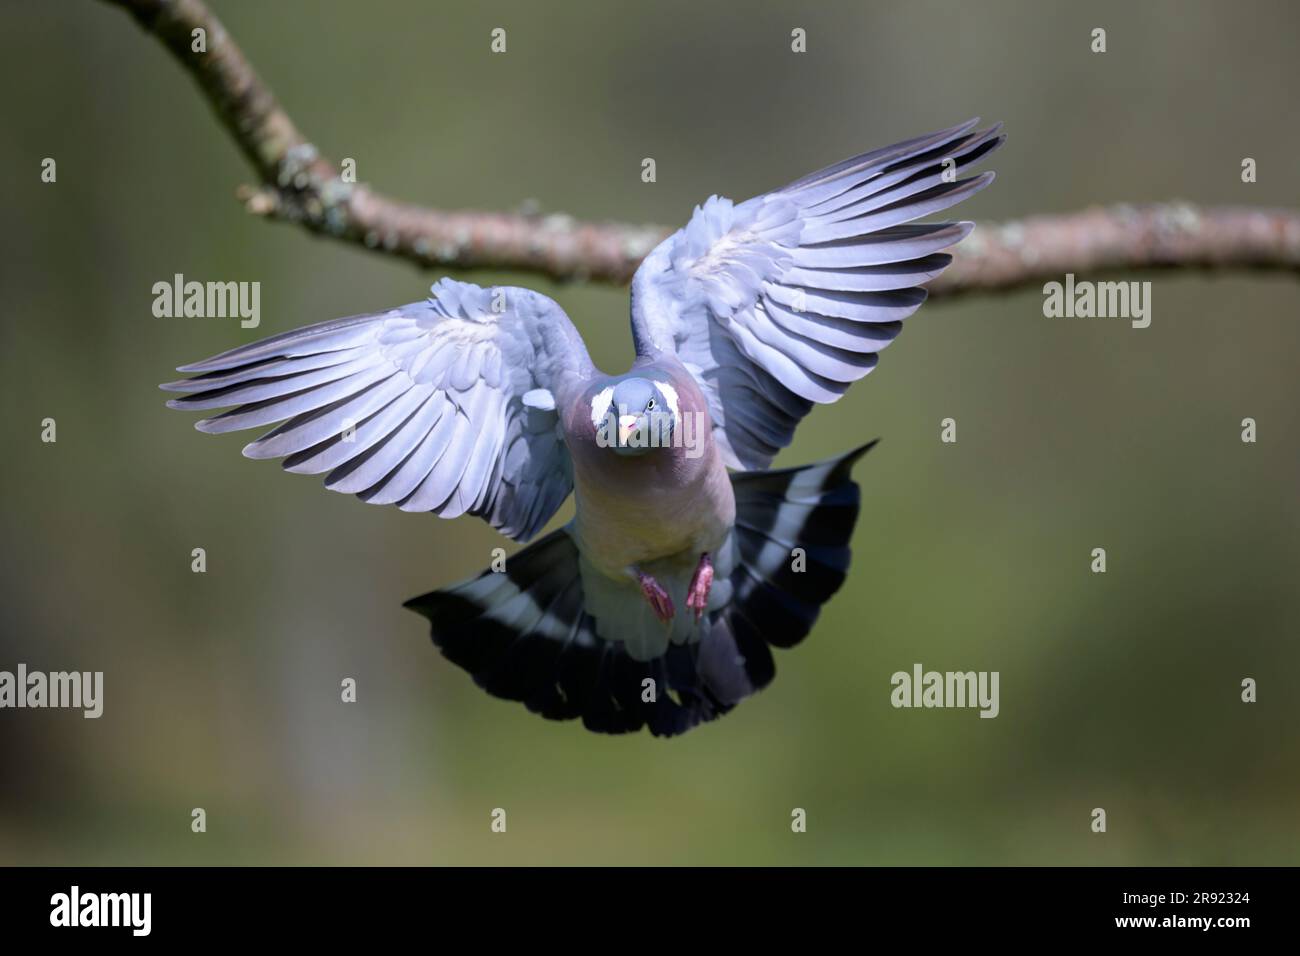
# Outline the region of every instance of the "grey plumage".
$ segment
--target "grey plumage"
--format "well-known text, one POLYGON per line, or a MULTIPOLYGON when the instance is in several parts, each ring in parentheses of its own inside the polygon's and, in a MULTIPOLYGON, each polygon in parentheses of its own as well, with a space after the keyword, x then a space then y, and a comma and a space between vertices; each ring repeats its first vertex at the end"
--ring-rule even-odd
POLYGON ((771 679, 770 646, 788 646, 806 634, 818 610, 843 579, 858 495, 847 469, 860 452, 804 469, 764 472, 814 404, 833 402, 866 373, 926 297, 922 286, 952 261, 944 251, 971 231, 971 223, 912 224, 914 219, 948 208, 987 185, 993 176, 958 177, 1003 142, 999 127, 977 132, 974 121, 844 161, 744 203, 713 196, 647 257, 632 281, 631 316, 637 359, 627 374, 609 377, 594 367, 576 330, 556 302, 531 290, 439 281, 427 301, 287 332, 179 369, 192 376, 168 385, 174 408, 226 411, 197 423, 207 433, 275 425, 243 451, 252 458, 283 458, 286 471, 325 475, 326 487, 375 503, 450 517, 474 513, 517 541, 535 537, 573 491, 577 513, 569 525, 509 559, 508 569, 409 602, 432 621, 434 642, 488 690, 552 717, 581 717, 590 729, 676 733, 718 715, 771 679), (657 683, 655 700, 641 701, 645 679, 657 683), (792 550, 801 549, 809 569, 792 569, 792 550))
POLYGON ((689 225, 659 245, 636 272, 632 293, 633 333, 639 355, 675 354, 701 383, 709 403, 715 435, 730 468, 763 468, 791 441, 795 426, 814 404, 832 402, 875 367, 877 356, 926 298, 919 285, 938 274, 952 259, 940 251, 966 236, 972 223, 905 226, 914 219, 952 206, 992 182, 992 172, 968 180, 955 177, 1003 142, 999 125, 976 133, 977 119, 953 128, 859 156, 739 205, 715 196, 698 208, 689 225))
POLYGON ((809 633, 823 603, 841 586, 849 565, 849 542, 859 509, 859 487, 848 477, 851 466, 870 445, 813 466, 732 475, 739 518, 733 532, 735 550, 744 560, 729 573, 729 597, 697 644, 671 644, 662 655, 643 661, 630 653, 626 644, 601 639, 586 604, 578 566, 581 557, 568 528, 558 529, 512 557, 504 574, 487 571, 466 582, 412 599, 405 604, 430 620, 433 640, 445 657, 466 670, 480 687, 496 697, 523 702, 530 710, 551 719, 579 719, 593 732, 622 733, 647 728, 657 736, 674 736, 720 716, 770 682, 776 671, 770 648, 791 648, 809 633), (795 547, 803 549, 807 564, 796 572, 788 558, 795 547), (646 681, 653 681, 657 693, 647 700, 646 681))
POLYGON ((181 409, 237 408, 198 423, 199 431, 218 433, 284 422, 243 449, 248 458, 285 458, 285 470, 309 474, 327 473, 326 486, 370 502, 453 517, 466 513, 482 516, 505 535, 525 541, 537 533, 572 491, 567 455, 557 438, 553 393, 574 389, 596 373, 581 339, 556 302, 531 290, 512 288, 486 289, 446 279, 435 285, 431 299, 386 312, 327 322, 280 335, 178 369, 198 375, 161 387, 186 394, 167 403, 181 409))

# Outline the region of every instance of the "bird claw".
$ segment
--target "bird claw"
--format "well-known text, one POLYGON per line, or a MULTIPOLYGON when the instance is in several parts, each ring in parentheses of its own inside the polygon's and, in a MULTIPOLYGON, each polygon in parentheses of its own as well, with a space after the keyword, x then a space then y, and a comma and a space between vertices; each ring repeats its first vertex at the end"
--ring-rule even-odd
POLYGON ((698 623, 707 608, 709 595, 714 574, 714 570, 708 552, 702 554, 689 586, 686 605, 694 610, 695 619, 698 623))
POLYGON ((672 600, 669 594, 652 576, 643 572, 637 572, 637 579, 645 599, 660 622, 669 623, 674 616, 675 610, 672 600))

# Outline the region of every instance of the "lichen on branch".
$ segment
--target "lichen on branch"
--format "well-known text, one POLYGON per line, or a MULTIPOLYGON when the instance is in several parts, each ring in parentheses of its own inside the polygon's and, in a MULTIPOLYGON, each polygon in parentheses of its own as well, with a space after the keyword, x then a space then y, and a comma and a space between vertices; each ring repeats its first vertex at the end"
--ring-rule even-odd
MULTIPOLYGON (((259 175, 260 183, 237 191, 249 213, 298 224, 306 229, 430 267, 529 271, 556 279, 626 283, 640 262, 670 230, 666 226, 584 222, 562 214, 438 210, 391 199, 362 184, 343 181, 340 169, 303 136, 222 25, 201 0, 104 0, 127 10, 191 73, 224 126, 259 175), (196 31, 202 31, 203 49, 196 50, 196 31)), ((1080 275, 1150 268, 1275 270, 1300 274, 1300 214, 1292 210, 1239 207, 1207 208, 1179 202, 1142 205, 1115 205, 982 226, 953 250, 954 264, 928 286, 932 295, 1016 289, 1069 273, 1080 275)))

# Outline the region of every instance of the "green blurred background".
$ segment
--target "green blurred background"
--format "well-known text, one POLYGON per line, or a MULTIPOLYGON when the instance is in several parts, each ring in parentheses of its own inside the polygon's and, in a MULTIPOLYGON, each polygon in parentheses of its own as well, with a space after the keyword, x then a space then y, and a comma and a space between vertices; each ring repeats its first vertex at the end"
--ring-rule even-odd
MULTIPOLYGON (((879 435, 884 441, 856 470, 865 495, 850 580, 802 647, 777 654, 778 680, 728 717, 675 740, 597 736, 488 697, 436 653, 403 599, 479 571, 501 539, 476 520, 445 522, 367 505, 238 454, 248 435, 205 438, 156 391, 175 365, 302 324, 419 299, 437 274, 245 215, 232 193, 251 173, 179 66, 124 13, 89 0, 4 5, 0 355, 4 465, 0 473, 0 668, 105 670, 105 716, 94 722, 69 711, 0 711, 0 862, 27 864, 275 863, 1285 864, 1299 861, 1300 411, 1296 399, 1299 285, 1282 275, 1155 274, 1149 330, 1118 320, 1045 320, 1039 291, 938 301, 923 309, 874 375, 806 422, 781 463, 803 463, 879 435), (1001 715, 891 709, 889 676, 919 661, 929 668, 1001 671, 1001 715), (179 272, 198 280, 260 280, 262 321, 153 318, 151 285, 179 272), (1089 573, 1091 548, 1108 549, 1109 573, 1089 573), (940 419, 958 420, 958 443, 939 443, 940 419), (357 678, 359 702, 340 703, 340 679, 357 678), (207 809, 208 833, 190 833, 190 808, 207 809), (1239 701, 1245 676, 1259 680, 1259 703, 1239 701), (1240 442, 1244 416, 1259 421, 1258 444, 1240 442), (791 833, 791 808, 807 809, 808 833, 791 833), (1108 833, 1090 833, 1091 809, 1108 811, 1108 833), (193 547, 207 549, 208 573, 190 573, 193 547), (494 807, 508 810, 508 833, 489 832, 494 807), (45 156, 57 158, 57 184, 39 182, 45 156), (57 444, 40 443, 44 417, 57 419, 57 444)), ((961 208, 962 217, 1004 219, 1118 200, 1293 205, 1300 131, 1295 104, 1300 8, 1282 3, 835 3, 217 2, 213 6, 305 133, 331 158, 355 157, 360 178, 393 195, 441 207, 515 208, 527 200, 581 217, 680 224, 712 192, 744 199, 841 157, 978 115, 1008 123, 997 184, 961 208), (489 30, 507 28, 508 54, 489 54, 489 30), (1241 157, 1258 160, 1259 183, 1240 182, 1241 157), (1089 52, 1092 27, 1108 29, 1108 53, 1089 52), (808 53, 789 52, 791 28, 807 29, 808 53), (657 159, 658 183, 639 181, 645 156, 657 159)), ((461 278, 531 285, 559 299, 607 370, 629 361, 625 290, 481 271, 461 278)))

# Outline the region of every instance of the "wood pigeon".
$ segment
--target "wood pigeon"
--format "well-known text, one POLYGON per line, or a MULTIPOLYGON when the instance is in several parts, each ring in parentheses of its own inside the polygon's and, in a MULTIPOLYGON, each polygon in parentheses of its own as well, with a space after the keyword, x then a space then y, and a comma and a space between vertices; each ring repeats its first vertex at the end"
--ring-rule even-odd
POLYGON ((767 470, 814 404, 833 402, 875 366, 878 355, 927 297, 922 285, 949 265, 948 249, 972 231, 972 222, 912 223, 986 187, 994 173, 957 178, 1003 142, 1000 125, 980 131, 974 121, 854 157, 740 204, 714 195, 640 264, 631 286, 631 329, 637 358, 626 373, 611 376, 595 368, 576 329, 556 302, 531 290, 439 280, 427 301, 293 330, 178 369, 193 376, 164 386, 177 409, 229 409, 195 426, 212 434, 280 423, 243 450, 251 458, 283 458, 286 471, 326 475, 325 487, 407 511, 478 515, 515 541, 533 539, 572 492, 577 510, 571 522, 509 558, 505 567, 406 603, 430 620, 434 643, 484 689, 552 719, 580 718, 593 731, 676 735, 726 712, 775 676, 771 649, 799 643, 846 574, 860 495, 849 469, 870 445, 808 467, 767 470))

